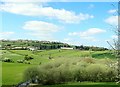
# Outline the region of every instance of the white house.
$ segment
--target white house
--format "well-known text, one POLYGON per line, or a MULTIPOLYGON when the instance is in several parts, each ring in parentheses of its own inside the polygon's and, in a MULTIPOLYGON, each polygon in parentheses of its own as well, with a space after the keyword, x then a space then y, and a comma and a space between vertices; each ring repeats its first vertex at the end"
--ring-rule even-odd
POLYGON ((69 47, 61 47, 61 49, 69 50, 73 50, 75 48, 69 47))

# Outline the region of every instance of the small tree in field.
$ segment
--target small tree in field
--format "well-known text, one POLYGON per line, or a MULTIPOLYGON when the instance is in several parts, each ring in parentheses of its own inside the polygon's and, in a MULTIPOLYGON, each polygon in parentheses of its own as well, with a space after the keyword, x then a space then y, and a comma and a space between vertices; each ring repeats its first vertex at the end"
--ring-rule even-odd
POLYGON ((25 54, 24 60, 28 60, 26 61, 33 59, 33 57, 26 55, 25 54))

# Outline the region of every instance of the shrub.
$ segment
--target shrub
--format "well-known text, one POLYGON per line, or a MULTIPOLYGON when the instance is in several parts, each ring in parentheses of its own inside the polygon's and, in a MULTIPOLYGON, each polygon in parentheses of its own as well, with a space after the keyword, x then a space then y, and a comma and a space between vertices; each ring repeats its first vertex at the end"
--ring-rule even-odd
MULTIPOLYGON (((26 81, 31 80, 32 82, 35 78, 36 80, 39 74, 39 72, 38 67, 30 67, 32 68, 27 68, 29 69, 25 70, 23 77, 25 82, 26 81)), ((34 83, 34 82, 33 81, 33 83, 34 83)))
POLYGON ((27 64, 32 64, 30 62, 25 60, 24 63, 27 64))
POLYGON ((24 63, 24 60, 17 60, 18 63, 24 63))
POLYGON ((26 56, 25 54, 24 60, 28 60, 27 61, 35 58, 32 57, 27 55, 26 56))
POLYGON ((40 84, 48 85, 51 84, 55 84, 67 82, 71 82, 78 81, 76 82, 89 81, 97 82, 106 81, 113 81, 111 82, 115 81, 116 76, 117 74, 117 70, 113 70, 113 68, 109 67, 107 64, 101 63, 97 60, 86 58, 88 59, 82 58, 84 59, 78 59, 72 58, 74 59, 67 59, 61 60, 63 59, 58 59, 57 61, 53 61, 46 64, 43 64, 39 66, 34 68, 30 68, 26 70, 25 74, 24 74, 28 80, 31 79, 35 79, 37 75, 38 78, 36 79, 38 80, 40 84))
POLYGON ((1 61, 6 62, 15 62, 11 59, 9 58, 5 58, 1 61))
POLYGON ((98 81, 99 82, 104 81, 102 82, 106 81, 104 82, 109 81, 107 82, 113 81, 113 77, 115 81, 115 71, 114 71, 109 67, 105 65, 101 64, 92 64, 90 65, 86 68, 87 74, 88 79, 89 77, 88 81, 98 81))

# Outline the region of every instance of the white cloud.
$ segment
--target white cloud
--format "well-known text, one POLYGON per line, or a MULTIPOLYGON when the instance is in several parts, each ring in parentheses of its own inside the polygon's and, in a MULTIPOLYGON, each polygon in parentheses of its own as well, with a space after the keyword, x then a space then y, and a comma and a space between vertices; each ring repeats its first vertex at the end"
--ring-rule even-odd
POLYGON ((105 22, 111 25, 116 25, 114 26, 118 25, 118 16, 112 16, 108 17, 106 20, 105 18, 105 22))
POLYGON ((94 37, 90 36, 86 37, 83 37, 81 38, 89 41, 100 41, 98 40, 94 37))
POLYGON ((48 2, 52 0, 1 0, 1 2, 10 2, 14 3, 19 2, 28 2, 26 3, 31 2, 48 2))
POLYGON ((37 32, 35 31, 40 32, 42 32, 40 31, 45 32, 55 32, 59 30, 59 27, 56 25, 51 23, 40 21, 30 21, 26 22, 23 28, 26 29, 33 31, 37 32))
POLYGON ((93 15, 85 14, 81 13, 77 14, 74 12, 63 9, 57 9, 50 7, 44 7, 43 5, 39 5, 39 3, 35 4, 37 3, 4 3, 6 4, 2 4, 0 8, 1 8, 2 11, 4 11, 16 14, 31 16, 38 16, 38 17, 42 16, 50 18, 57 19, 63 22, 70 23, 77 23, 82 21, 85 20, 95 17, 93 15))
POLYGON ((54 33, 59 31, 60 30, 59 26, 56 25, 51 23, 40 21, 29 21, 24 23, 26 24, 23 26, 23 29, 27 30, 30 32, 27 34, 34 36, 38 37, 39 38, 43 38, 41 39, 45 38, 44 39, 48 38, 51 39, 54 33))
POLYGON ((107 12, 112 14, 117 12, 117 10, 116 9, 112 9, 107 12))
POLYGON ((95 35, 106 32, 107 31, 102 29, 96 28, 91 28, 87 30, 82 32, 72 32, 67 34, 70 36, 78 36, 82 39, 85 39, 91 41, 99 41, 95 38, 94 34, 95 35))
POLYGON ((101 33, 106 32, 106 30, 104 30, 97 28, 91 28, 87 30, 82 32, 75 32, 69 33, 70 36, 74 36, 78 35, 82 37, 87 37, 93 35, 95 35, 101 33))
POLYGON ((84 36, 89 36, 101 33, 106 32, 107 31, 97 28, 89 28, 91 29, 86 30, 88 31, 80 32, 80 36, 86 37, 84 36))
POLYGON ((11 39, 11 37, 9 37, 15 33, 13 32, 0 32, 0 39, 11 39))
POLYGON ((111 38, 114 39, 118 39, 118 36, 116 35, 112 35, 111 38))

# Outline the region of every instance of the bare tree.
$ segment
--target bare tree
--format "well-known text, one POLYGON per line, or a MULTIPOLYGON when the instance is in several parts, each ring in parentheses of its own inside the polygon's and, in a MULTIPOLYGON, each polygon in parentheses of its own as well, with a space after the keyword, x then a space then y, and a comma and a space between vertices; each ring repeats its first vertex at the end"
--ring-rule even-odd
POLYGON ((118 16, 118 24, 114 26, 112 25, 110 25, 112 30, 113 30, 113 33, 114 31, 117 36, 117 39, 115 39, 117 40, 113 39, 113 45, 111 45, 111 44, 108 40, 107 42, 114 51, 114 53, 117 59, 117 73, 118 71, 117 76, 117 83, 120 83, 120 22, 119 24, 120 17, 119 19, 120 11, 120 0, 118 3, 118 8, 117 6, 118 9, 115 8, 117 7, 113 4, 111 4, 116 10, 116 12, 112 15, 114 16, 118 16))

